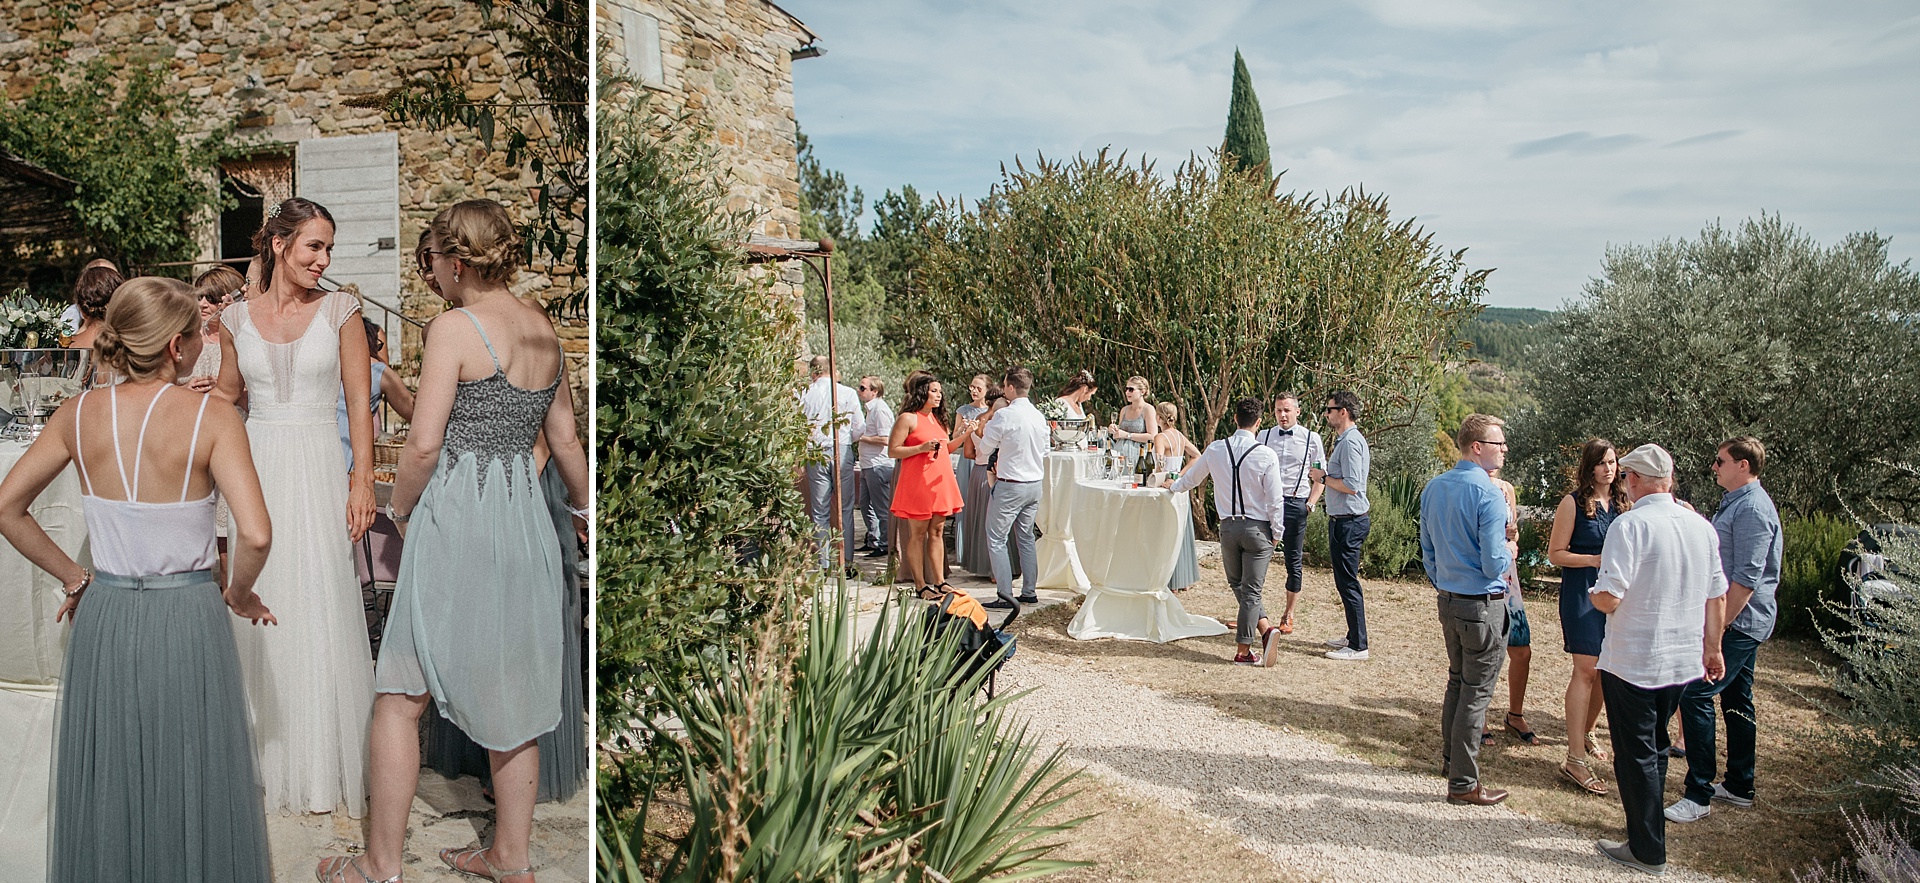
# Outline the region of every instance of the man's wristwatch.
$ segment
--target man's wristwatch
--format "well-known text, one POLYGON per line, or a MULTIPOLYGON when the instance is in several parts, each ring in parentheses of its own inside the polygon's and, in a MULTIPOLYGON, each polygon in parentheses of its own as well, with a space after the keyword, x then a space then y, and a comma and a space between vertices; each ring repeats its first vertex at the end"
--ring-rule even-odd
POLYGON ((403 514, 395 511, 390 500, 385 509, 385 513, 389 519, 397 525, 406 523, 411 518, 411 512, 403 514))

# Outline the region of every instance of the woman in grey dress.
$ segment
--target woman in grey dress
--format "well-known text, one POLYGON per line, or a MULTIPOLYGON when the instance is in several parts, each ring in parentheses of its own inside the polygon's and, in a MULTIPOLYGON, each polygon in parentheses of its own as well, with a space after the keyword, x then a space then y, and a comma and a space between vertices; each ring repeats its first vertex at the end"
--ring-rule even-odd
POLYGON ((517 299, 506 286, 517 270, 522 242, 500 204, 476 199, 443 210, 430 225, 427 267, 443 296, 457 308, 429 323, 415 414, 388 512, 407 538, 375 677, 368 849, 363 857, 332 856, 319 864, 316 875, 327 883, 400 880, 407 816, 419 780, 419 720, 430 695, 439 712, 489 752, 497 809, 492 846, 441 851, 441 860, 460 872, 497 880, 532 881, 530 842, 540 765, 536 738, 559 725, 563 706, 563 558, 534 464, 533 442, 543 428, 568 491, 577 534, 586 529, 587 470, 564 377, 564 357, 546 313, 517 299))
MULTIPOLYGON (((1162 429, 1151 442, 1150 451, 1166 471, 1177 473, 1199 458, 1201 454, 1178 428, 1178 408, 1172 402, 1161 402, 1154 407, 1162 429)), ((1179 557, 1168 585, 1170 590, 1181 591, 1197 582, 1199 578, 1195 548, 1195 536, 1192 518, 1187 518, 1182 524, 1179 557)))
POLYGON ((1144 377, 1134 376, 1127 379, 1124 389, 1126 403, 1118 413, 1117 423, 1109 427, 1114 439, 1114 448, 1131 466, 1159 433, 1160 427, 1155 408, 1147 402, 1151 389, 1144 377))
POLYGON ((238 656, 227 610, 257 625, 277 622, 253 589, 271 545, 269 517, 244 426, 234 410, 174 384, 194 364, 203 343, 198 309, 189 287, 177 280, 146 277, 123 283, 105 312, 93 348, 101 366, 122 381, 66 402, 0 485, 0 533, 32 563, 61 580, 64 599, 55 616, 72 620, 59 704, 48 879, 57 883, 128 883, 156 880, 256 883, 271 877, 264 810, 238 656), (96 575, 74 562, 29 514, 29 506, 71 463, 76 464, 96 575), (214 487, 230 501, 233 554, 224 591, 215 578, 214 487))
MULTIPOLYGON (((974 437, 988 408, 987 398, 990 388, 990 381, 985 374, 976 374, 968 385, 969 401, 955 409, 956 421, 954 445, 956 478, 960 486, 965 506, 973 507, 977 501, 984 510, 985 499, 976 500, 972 479, 974 467, 972 445, 966 441, 974 437)), ((964 514, 955 528, 954 541, 954 554, 950 560, 964 567, 971 550, 970 543, 976 542, 975 536, 968 533, 967 522, 984 519, 983 511, 977 520, 964 514)), ((984 532, 978 535, 977 543, 984 545, 984 532)))

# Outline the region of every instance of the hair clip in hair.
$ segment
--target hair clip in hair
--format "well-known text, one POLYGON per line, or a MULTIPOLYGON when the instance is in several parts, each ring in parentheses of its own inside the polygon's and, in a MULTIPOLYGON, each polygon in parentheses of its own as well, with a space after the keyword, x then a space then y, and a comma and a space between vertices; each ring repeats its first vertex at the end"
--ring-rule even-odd
POLYGON ((281 214, 282 208, 282 203, 276 203, 266 208, 265 217, 269 220, 276 218, 281 214))

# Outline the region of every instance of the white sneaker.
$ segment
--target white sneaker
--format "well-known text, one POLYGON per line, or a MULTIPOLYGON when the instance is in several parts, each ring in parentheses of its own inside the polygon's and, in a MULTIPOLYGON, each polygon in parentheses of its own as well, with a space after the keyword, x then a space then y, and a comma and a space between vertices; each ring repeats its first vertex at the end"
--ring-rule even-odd
POLYGON ((1325 646, 1333 648, 1346 648, 1348 645, 1348 639, 1343 637, 1332 639, 1324 642, 1325 646))
POLYGON ((1678 823, 1690 823, 1707 817, 1711 811, 1711 807, 1694 802, 1688 798, 1682 797, 1664 810, 1665 819, 1678 823))
POLYGON ((1728 791, 1723 784, 1715 783, 1711 800, 1723 802, 1736 807, 1751 807, 1753 803, 1752 798, 1742 798, 1728 791))
POLYGON ((1369 650, 1355 650, 1342 646, 1341 648, 1329 651, 1325 654, 1327 658, 1342 661, 1363 661, 1369 659, 1369 650))

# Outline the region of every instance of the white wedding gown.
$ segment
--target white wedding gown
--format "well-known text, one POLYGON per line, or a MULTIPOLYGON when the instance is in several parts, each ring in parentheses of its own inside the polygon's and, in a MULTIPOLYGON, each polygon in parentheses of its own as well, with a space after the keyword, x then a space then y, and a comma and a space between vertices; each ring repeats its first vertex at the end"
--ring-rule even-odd
POLYGON ((341 805, 356 819, 365 813, 369 721, 373 698, 373 669, 368 633, 346 520, 347 474, 337 433, 336 406, 342 387, 337 329, 360 312, 355 297, 332 292, 318 305, 313 320, 298 339, 284 344, 266 341, 250 321, 246 302, 228 307, 222 316, 232 337, 248 394, 247 432, 272 524, 273 546, 255 588, 281 624, 262 628, 238 618, 234 623, 268 812, 331 812, 341 805))

